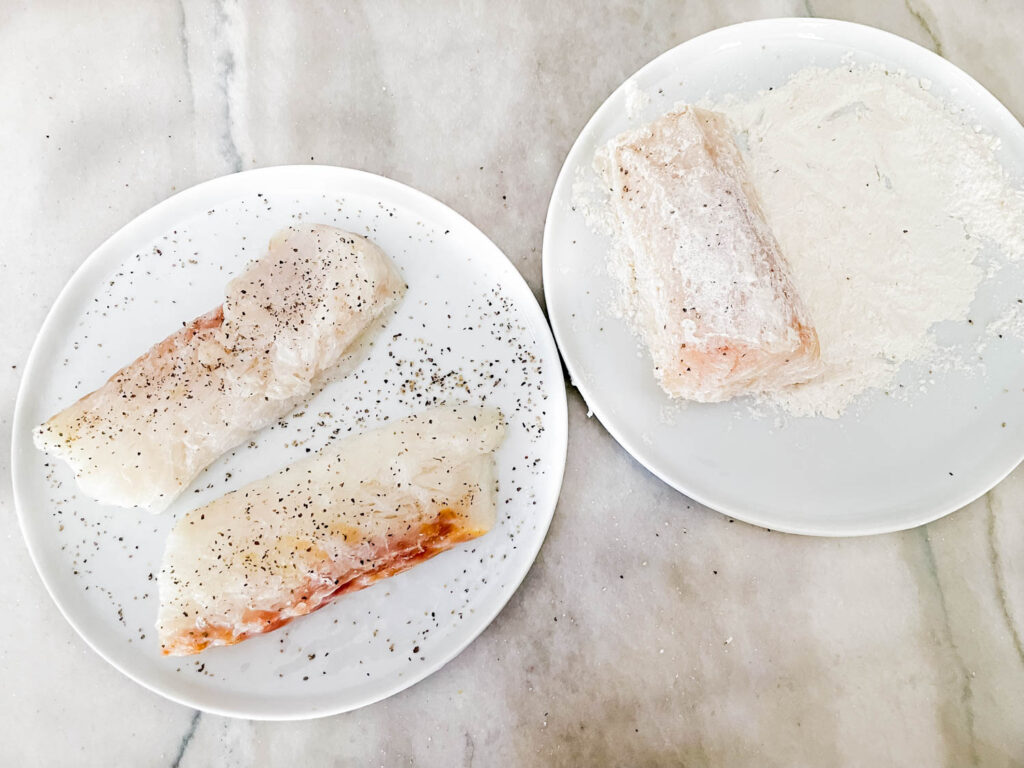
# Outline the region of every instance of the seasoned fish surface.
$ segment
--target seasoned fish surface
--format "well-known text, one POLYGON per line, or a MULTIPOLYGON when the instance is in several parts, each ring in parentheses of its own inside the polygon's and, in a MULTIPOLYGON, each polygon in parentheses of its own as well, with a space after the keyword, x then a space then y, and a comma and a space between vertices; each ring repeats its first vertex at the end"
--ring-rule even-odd
POLYGON ((337 597, 404 570, 462 542, 486 533, 495 522, 495 479, 493 454, 505 435, 501 414, 495 409, 463 405, 439 405, 411 417, 335 443, 269 477, 250 484, 182 517, 169 536, 159 577, 160 603, 158 630, 164 655, 190 655, 210 646, 227 645, 270 630, 317 609, 337 597))
POLYGON ((653 358, 655 377, 670 396, 708 402, 725 400, 737 395, 770 390, 810 379, 820 371, 818 339, 792 284, 789 268, 768 225, 738 149, 722 114, 688 106, 670 113, 641 128, 619 136, 597 154, 596 165, 610 189, 613 224, 628 261, 623 280, 636 325, 653 358))
POLYGON ((47 421, 35 431, 37 447, 69 463, 83 492, 100 502, 161 512, 211 462, 309 397, 325 376, 350 361, 358 340, 376 329, 377 319, 403 295, 405 285, 390 259, 371 241, 333 227, 313 224, 287 228, 273 236, 267 253, 229 283, 223 305, 186 326, 113 375, 105 384, 47 421))

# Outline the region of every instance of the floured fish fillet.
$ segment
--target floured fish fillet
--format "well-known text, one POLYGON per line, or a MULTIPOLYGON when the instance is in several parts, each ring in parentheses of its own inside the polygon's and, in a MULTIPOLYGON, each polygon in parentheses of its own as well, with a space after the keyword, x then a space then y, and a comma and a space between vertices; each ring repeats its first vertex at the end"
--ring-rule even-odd
POLYGON ((742 394, 772 390, 813 378, 820 370, 818 339, 792 284, 788 266, 767 223, 737 147, 722 114, 687 106, 672 112, 639 129, 620 135, 596 154, 595 165, 611 192, 612 226, 625 262, 619 270, 632 320, 652 355, 657 381, 670 396, 705 402, 721 401, 742 394))
POLYGON ((38 427, 34 436, 38 448, 69 463, 83 492, 102 503, 161 511, 211 462, 309 397, 331 372, 355 363, 357 343, 379 328, 378 318, 402 296, 405 286, 393 263, 377 246, 362 237, 325 225, 300 225, 279 231, 270 242, 268 252, 228 284, 224 304, 173 334, 111 377, 104 385, 38 427))
POLYGON ((495 521, 495 478, 493 454, 505 435, 501 414, 493 408, 441 405, 401 421, 335 443, 269 477, 250 484, 182 517, 169 535, 159 576, 160 608, 157 626, 164 655, 190 655, 210 646, 234 644, 254 634, 268 632, 345 594, 407 569, 459 543, 486 534, 495 521))

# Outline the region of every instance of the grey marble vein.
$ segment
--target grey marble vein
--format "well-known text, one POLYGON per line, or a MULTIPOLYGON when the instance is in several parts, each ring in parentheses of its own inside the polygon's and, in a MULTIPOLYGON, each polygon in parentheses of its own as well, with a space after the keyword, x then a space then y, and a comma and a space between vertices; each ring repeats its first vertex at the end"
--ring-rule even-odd
POLYGON ((943 48, 941 42, 933 31, 931 25, 924 16, 915 6, 912 0, 905 0, 905 4, 907 9, 931 40, 933 50, 940 55, 943 55, 943 48))
POLYGON ((186 751, 193 738, 196 730, 199 724, 202 713, 196 710, 190 722, 188 729, 183 736, 177 753, 174 758, 170 768, 179 768, 186 751))
POLYGON ((218 67, 216 75, 223 102, 223 115, 224 130, 221 140, 221 148, 226 162, 231 171, 237 172, 242 170, 243 163, 235 136, 241 129, 238 112, 238 75, 239 69, 236 65, 236 56, 241 57, 242 53, 240 37, 237 33, 236 24, 237 9, 232 7, 229 15, 229 3, 233 0, 221 0, 216 8, 214 33, 219 49, 217 60, 218 67))
POLYGON ((185 0, 179 0, 178 4, 178 8, 180 16, 179 27, 179 41, 182 54, 182 61, 191 105, 194 113, 194 90, 191 73, 191 66, 189 52, 189 43, 186 20, 185 0))
MULTIPOLYGON (((971 765, 978 765, 978 756, 974 731, 973 693, 971 681, 972 676, 958 650, 951 626, 951 618, 946 596, 941 582, 928 528, 923 526, 910 534, 919 542, 924 567, 916 566, 915 574, 926 590, 934 592, 933 598, 938 608, 939 621, 934 628, 941 640, 942 645, 947 648, 955 666, 959 691, 958 696, 949 698, 948 705, 957 705, 958 716, 962 719, 962 728, 966 735, 967 750, 963 757, 968 757, 971 765)), ((950 738, 959 727, 951 727, 945 735, 950 738)))
POLYGON ((997 503, 991 492, 985 496, 988 514, 988 541, 995 584, 1003 617, 1008 631, 1020 662, 1024 665, 1024 646, 1010 607, 1007 586, 1004 580, 1000 545, 997 539, 997 503))

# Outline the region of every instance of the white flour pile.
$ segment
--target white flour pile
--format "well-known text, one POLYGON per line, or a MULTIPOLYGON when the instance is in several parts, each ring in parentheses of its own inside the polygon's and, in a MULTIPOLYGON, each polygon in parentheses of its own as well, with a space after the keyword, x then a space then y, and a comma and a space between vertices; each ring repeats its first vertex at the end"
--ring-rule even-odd
POLYGON ((1024 195, 1013 187, 994 155, 995 139, 966 125, 918 79, 876 68, 843 67, 829 70, 813 68, 800 71, 784 85, 746 100, 733 97, 700 105, 726 113, 733 124, 769 222, 792 269, 795 285, 819 334, 824 373, 813 381, 763 396, 792 415, 837 417, 862 391, 889 385, 903 361, 934 359, 938 353, 931 328, 940 321, 964 321, 978 286, 986 274, 978 256, 987 241, 1010 260, 1024 257, 1024 195))
POLYGON ((936 350, 930 328, 942 320, 964 320, 984 272, 977 258, 987 238, 1012 259, 1024 256, 1024 197, 1013 189, 993 153, 994 139, 967 126, 915 78, 874 68, 803 69, 783 86, 748 100, 728 99, 712 107, 728 114, 747 149, 747 162, 773 230, 792 269, 797 288, 818 331, 825 372, 819 379, 766 396, 792 414, 837 416, 863 390, 888 386, 902 362, 929 358, 936 350))

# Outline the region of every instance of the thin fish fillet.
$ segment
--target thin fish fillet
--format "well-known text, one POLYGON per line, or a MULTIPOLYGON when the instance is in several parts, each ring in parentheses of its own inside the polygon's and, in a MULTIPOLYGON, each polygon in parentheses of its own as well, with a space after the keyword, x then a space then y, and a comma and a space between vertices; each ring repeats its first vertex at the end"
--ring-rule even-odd
POLYGON ((180 518, 168 538, 159 577, 160 605, 157 627, 164 655, 188 655, 210 646, 234 644, 250 636, 270 631, 339 597, 407 569, 455 545, 487 533, 495 521, 495 476, 493 454, 505 436, 502 416, 496 409, 464 405, 440 405, 398 422, 337 442, 273 475, 246 486, 180 518))
POLYGON ((705 402, 722 401, 738 395, 766 391, 809 380, 820 371, 818 339, 793 285, 788 265, 770 228, 723 114, 687 106, 672 112, 639 129, 620 135, 600 151, 594 160, 611 193, 613 228, 628 261, 621 272, 636 327, 653 357, 655 378, 670 396, 705 402))
POLYGON ((113 375, 103 386, 49 419, 34 432, 37 447, 71 465, 82 492, 103 503, 161 512, 215 459, 306 400, 327 376, 354 364, 359 343, 379 328, 378 318, 402 296, 405 286, 392 262, 373 242, 327 225, 303 224, 281 230, 271 239, 267 253, 228 284, 223 305, 198 318, 113 375))

